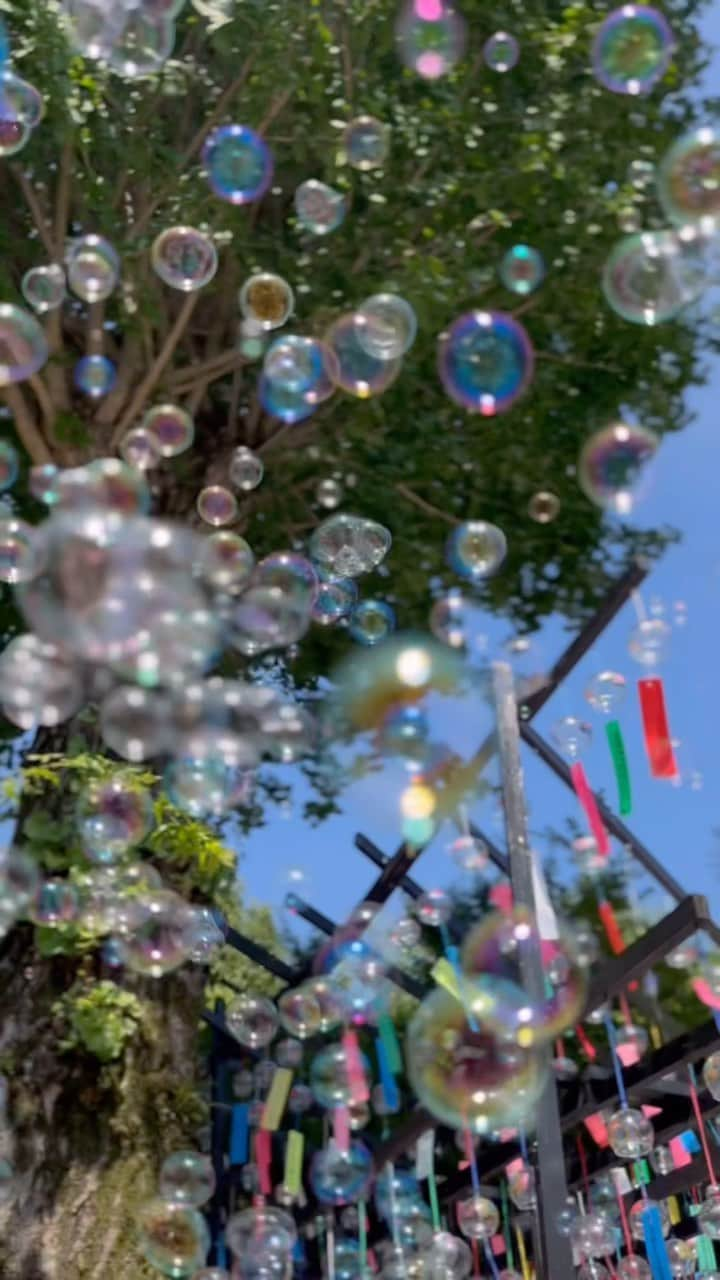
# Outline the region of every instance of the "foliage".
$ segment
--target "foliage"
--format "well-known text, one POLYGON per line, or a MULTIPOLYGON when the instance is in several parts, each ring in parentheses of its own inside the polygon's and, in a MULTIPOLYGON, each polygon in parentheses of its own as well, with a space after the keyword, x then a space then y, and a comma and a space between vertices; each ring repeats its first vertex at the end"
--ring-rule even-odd
POLYGON ((102 1063, 108 1063, 121 1057, 128 1043, 137 1035, 143 1016, 143 1006, 137 996, 123 989, 114 982, 106 980, 92 985, 81 982, 73 986, 54 1007, 54 1013, 61 1019, 65 1029, 59 1046, 63 1051, 82 1050, 92 1055, 102 1063))

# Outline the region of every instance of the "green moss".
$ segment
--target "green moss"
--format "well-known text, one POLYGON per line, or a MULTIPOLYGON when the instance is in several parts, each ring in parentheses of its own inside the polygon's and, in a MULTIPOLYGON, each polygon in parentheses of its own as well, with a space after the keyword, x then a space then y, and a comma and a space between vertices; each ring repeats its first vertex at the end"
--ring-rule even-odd
POLYGON ((83 983, 77 984, 54 1005, 53 1012, 62 1022, 66 1030, 59 1047, 65 1051, 82 1051, 95 1057, 103 1064, 120 1058, 128 1044, 139 1032, 144 1012, 142 1003, 135 995, 122 989, 112 981, 104 981, 92 986, 83 983))

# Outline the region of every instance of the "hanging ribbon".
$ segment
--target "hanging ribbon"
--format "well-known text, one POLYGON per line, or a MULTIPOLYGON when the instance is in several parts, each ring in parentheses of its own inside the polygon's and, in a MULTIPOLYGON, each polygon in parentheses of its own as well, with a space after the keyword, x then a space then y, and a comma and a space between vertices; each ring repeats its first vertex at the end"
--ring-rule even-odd
POLYGON ((249 1135, 249 1107, 247 1103, 237 1103, 232 1106, 231 1128, 230 1137, 230 1166, 241 1166, 247 1163, 248 1157, 249 1135))
POLYGON ((672 1273, 662 1232, 662 1222, 659 1209, 653 1202, 647 1201, 641 1215, 648 1263, 650 1267, 653 1280, 672 1280, 672 1273))
POLYGON ((288 1192, 296 1197, 300 1195, 304 1149, 304 1136, 302 1132, 297 1130, 290 1130, 287 1135, 283 1183, 288 1192))
POLYGON ((638 685, 645 745, 652 776, 661 779, 672 779, 677 777, 678 771, 671 741, 662 680, 656 676, 638 681, 638 685))
POLYGON ((270 1130, 259 1129, 255 1134, 254 1147, 255 1161, 257 1168, 260 1191, 263 1196, 271 1196, 273 1188, 271 1172, 272 1150, 272 1142, 270 1130))
POLYGON ((625 817, 632 812, 632 800, 630 776, 626 752, 621 727, 618 721, 612 720, 606 723, 606 735, 614 768, 618 797, 618 805, 620 814, 625 817))
POLYGON ((288 1068, 277 1067, 274 1073, 270 1089, 264 1105, 260 1127, 269 1131, 277 1131, 280 1125, 287 1101, 294 1073, 288 1068))
POLYGON ((603 900, 598 903, 598 913, 611 949, 615 955, 622 953, 625 949, 625 945, 621 930, 612 906, 607 900, 603 900))
POLYGON ((590 788, 583 765, 580 761, 576 761, 570 768, 571 779, 579 802, 584 812, 597 846, 598 853, 606 858, 610 852, 610 845, 608 836, 600 815, 595 798, 590 788))
POLYGON ((357 1104, 367 1102, 370 1096, 368 1084, 365 1075, 362 1056, 356 1032, 346 1027, 342 1037, 342 1044, 345 1054, 345 1060, 349 1082, 352 1102, 357 1104))
POLYGON ((375 1044, 375 1048, 385 1107, 389 1112, 397 1112, 400 1108, 400 1097, 398 1087, 390 1066, 385 1042, 378 1034, 375 1044))
POLYGON ((698 1135, 701 1141, 710 1183, 716 1185, 715 1172, 697 1092, 695 1071, 690 1063, 688 1069, 690 1084, 690 1095, 698 1130, 698 1135))
POLYGON ((333 1139, 338 1150, 342 1153, 348 1153, 350 1148, 350 1117, 348 1108, 344 1106, 338 1106, 333 1109, 332 1117, 333 1119, 333 1139))

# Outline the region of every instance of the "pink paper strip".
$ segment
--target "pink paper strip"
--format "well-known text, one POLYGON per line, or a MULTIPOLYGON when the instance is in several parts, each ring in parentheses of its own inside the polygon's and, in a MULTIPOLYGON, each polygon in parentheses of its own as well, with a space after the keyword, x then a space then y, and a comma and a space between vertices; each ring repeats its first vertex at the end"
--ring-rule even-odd
POLYGON ((333 1135, 336 1146, 342 1153, 348 1153, 350 1146, 350 1117, 347 1107, 341 1106, 333 1109, 333 1135))
POLYGON ((595 798, 590 788, 582 763, 577 760, 571 767, 570 771, 573 784, 577 797, 583 809, 596 842, 598 853, 606 858, 610 852, 609 839, 600 815, 595 798))
POLYGON ((600 1114, 596 1114, 586 1118, 584 1122, 586 1128, 597 1145, 602 1148, 608 1147, 609 1143, 606 1126, 600 1114))
POLYGON ((351 1098, 354 1103, 364 1103, 369 1100, 370 1094, 365 1075, 357 1034, 352 1029, 346 1029, 343 1034, 342 1040, 351 1091, 351 1098))
POLYGON ((669 1145, 675 1168, 677 1169, 686 1166, 692 1162, 692 1157, 685 1147, 680 1137, 671 1138, 669 1145))
POLYGON ((272 1154, 272 1140, 270 1131, 261 1129, 256 1132, 254 1145, 256 1166, 257 1165, 260 1190, 262 1194, 268 1196, 272 1194, 271 1160, 272 1154))
POLYGON ((720 1011, 720 996, 716 995, 706 980, 699 978, 692 979, 692 987, 699 1000, 707 1006, 720 1011))

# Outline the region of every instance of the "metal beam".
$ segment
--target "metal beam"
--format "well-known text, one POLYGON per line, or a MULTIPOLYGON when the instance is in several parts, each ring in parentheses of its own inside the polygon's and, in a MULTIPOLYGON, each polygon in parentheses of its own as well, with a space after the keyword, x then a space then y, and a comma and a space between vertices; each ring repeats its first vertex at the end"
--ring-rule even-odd
POLYGON ((234 928, 218 913, 214 913, 214 917, 224 937, 226 943, 243 954, 249 959, 288 984, 292 984, 295 980, 296 976, 295 970, 284 961, 270 952, 265 948, 234 928))
MULTIPOLYGON (((357 849, 362 853, 382 871, 390 861, 389 857, 380 850, 376 844, 362 833, 357 833, 354 838, 354 843, 357 849)), ((404 875, 399 882, 399 887, 413 899, 421 897, 424 891, 420 885, 408 875, 404 875)))
MULTIPOLYGON (((315 924, 327 937, 341 931, 343 926, 337 924, 324 914, 317 911, 302 900, 294 895, 296 903, 295 908, 296 912, 311 923, 315 924)), ((429 988, 395 965, 386 965, 386 975, 390 981, 416 998, 421 999, 426 995, 429 988)), ((294 974, 294 984, 298 983, 308 976, 307 971, 294 974)))

